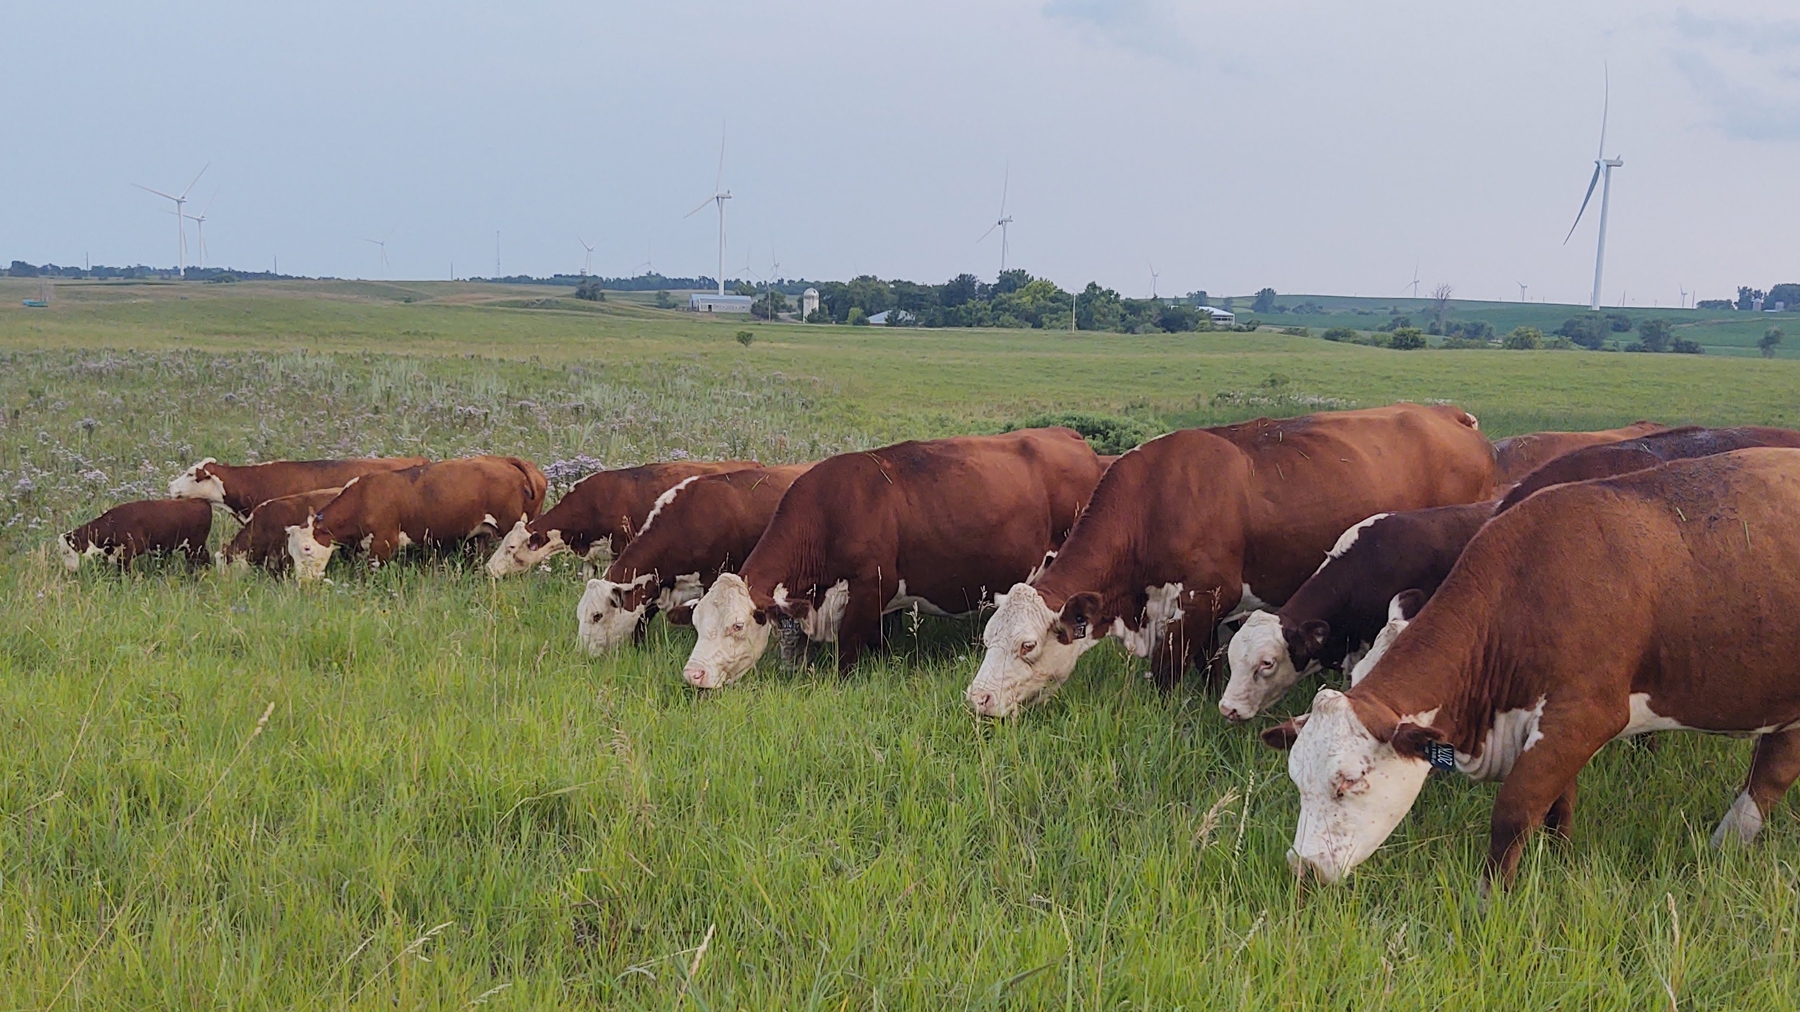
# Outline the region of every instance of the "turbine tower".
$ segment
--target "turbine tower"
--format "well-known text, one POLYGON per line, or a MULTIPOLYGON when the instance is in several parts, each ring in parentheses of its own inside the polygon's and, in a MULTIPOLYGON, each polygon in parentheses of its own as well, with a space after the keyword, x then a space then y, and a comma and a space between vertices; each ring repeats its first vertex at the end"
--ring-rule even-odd
POLYGON ((721 136, 721 147, 714 194, 683 217, 691 217, 711 203, 716 205, 718 213, 718 294, 722 297, 725 293, 723 277, 723 268, 726 243, 724 202, 732 197, 732 193, 722 188, 722 175, 725 144, 724 126, 722 123, 721 136))
POLYGON ((215 201, 219 190, 215 190, 214 194, 203 207, 199 216, 188 216, 188 218, 196 223, 197 235, 197 244, 199 252, 199 269, 204 270, 206 265, 206 247, 204 239, 204 223, 211 203, 215 201))
POLYGON ((1009 249, 1007 229, 1014 219, 1006 214, 1005 207, 1009 185, 1010 169, 1008 164, 1003 179, 1003 192, 999 218, 976 242, 984 241, 996 228, 1002 233, 1001 248, 1000 273, 1004 273, 1006 269, 1006 258, 1009 249))
POLYGON ((185 225, 186 217, 183 210, 188 194, 209 166, 209 162, 181 192, 179 196, 167 193, 139 184, 132 185, 174 202, 174 209, 178 226, 178 279, 185 275, 185 225))
POLYGON ((1159 272, 1156 271, 1153 262, 1149 262, 1150 275, 1152 283, 1152 288, 1151 299, 1154 301, 1157 297, 1157 282, 1160 276, 1159 272))
POLYGON ((1521 296, 1520 301, 1522 303, 1526 301, 1526 294, 1528 286, 1522 282, 1516 282, 1520 288, 1521 296))
POLYGON ((382 280, 386 279, 388 268, 388 260, 385 247, 386 243, 393 233, 392 228, 389 233, 381 239, 373 239, 365 238, 365 241, 372 243, 379 247, 380 253, 380 265, 382 273, 382 280))
POLYGON ((1600 304, 1612 170, 1623 165, 1622 159, 1617 157, 1607 158, 1604 153, 1605 136, 1610 102, 1609 74, 1606 81, 1603 103, 1603 115, 1598 152, 1595 161, 1595 170, 1574 223, 1564 241, 1566 245, 1580 221, 1596 187, 1604 177, 1598 232, 1595 273, 1589 310, 1598 311, 1600 304))
MULTIPOLYGON (((1421 282, 1419 274, 1419 262, 1416 260, 1413 280, 1407 284, 1412 288, 1412 297, 1418 299, 1418 288, 1421 282)), ((1403 286, 1403 289, 1408 286, 1403 286)))
POLYGON ((586 243, 585 239, 578 236, 578 240, 585 250, 584 265, 581 273, 583 277, 588 276, 591 272, 591 256, 596 246, 586 243))

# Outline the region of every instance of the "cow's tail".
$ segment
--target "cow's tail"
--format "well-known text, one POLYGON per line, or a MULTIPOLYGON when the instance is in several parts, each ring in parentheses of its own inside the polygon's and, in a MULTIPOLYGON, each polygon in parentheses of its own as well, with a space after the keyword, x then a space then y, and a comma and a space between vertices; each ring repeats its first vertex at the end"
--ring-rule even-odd
POLYGON ((1479 431, 1481 426, 1477 417, 1463 409, 1456 408, 1456 420, 1461 424, 1473 430, 1479 431))
POLYGON ((534 464, 517 457, 505 457, 507 461, 520 471, 526 482, 527 496, 528 502, 541 505, 547 490, 547 479, 534 464))

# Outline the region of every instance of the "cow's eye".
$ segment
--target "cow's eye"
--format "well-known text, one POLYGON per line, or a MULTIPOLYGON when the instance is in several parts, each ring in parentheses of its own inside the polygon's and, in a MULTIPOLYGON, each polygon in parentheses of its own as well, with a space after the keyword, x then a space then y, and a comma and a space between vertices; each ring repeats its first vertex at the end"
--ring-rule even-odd
POLYGON ((1019 647, 1019 653, 1021 657, 1027 657, 1036 651, 1039 645, 1038 641, 1034 640, 1028 640, 1021 643, 1019 647))
POLYGON ((744 631, 745 627, 745 622, 740 621, 733 624, 731 628, 731 632, 736 633, 740 633, 744 631))
POLYGON ((596 612, 592 614, 591 620, 597 623, 601 621, 603 616, 602 612, 596 612))
POLYGON ((1273 659, 1266 658, 1258 663, 1257 668, 1258 672, 1266 673, 1273 670, 1275 663, 1273 659))

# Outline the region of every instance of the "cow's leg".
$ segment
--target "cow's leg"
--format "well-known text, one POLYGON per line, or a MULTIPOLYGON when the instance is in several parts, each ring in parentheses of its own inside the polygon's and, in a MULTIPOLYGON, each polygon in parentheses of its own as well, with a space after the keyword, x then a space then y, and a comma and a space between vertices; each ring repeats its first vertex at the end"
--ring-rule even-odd
POLYGON ((198 545, 188 542, 184 542, 185 554, 190 572, 205 568, 210 568, 212 561, 206 547, 206 543, 203 539, 198 545))
POLYGON ((839 675, 847 675, 863 650, 880 646, 882 606, 884 602, 881 585, 875 580, 860 579, 850 581, 849 598, 837 632, 839 675))
POLYGON ((1499 791, 1491 814, 1490 849, 1483 878, 1484 893, 1496 880, 1509 888, 1515 876, 1525 839, 1566 799, 1572 812, 1575 778, 1595 752, 1627 725, 1627 712, 1612 713, 1588 709, 1577 712, 1568 710, 1546 715, 1540 722, 1543 737, 1520 755, 1499 791))
POLYGON ((1159 689, 1170 691, 1177 685, 1193 661, 1196 651, 1203 649, 1208 635, 1214 624, 1210 615, 1196 617, 1184 613, 1180 618, 1170 621, 1159 636, 1153 640, 1149 659, 1152 679, 1159 689))
POLYGON ((1562 794, 1552 804, 1545 817, 1545 827, 1566 839, 1572 835, 1572 826, 1577 794, 1577 778, 1571 778, 1562 794))
POLYGON ((392 560, 399 548, 397 537, 383 534, 378 534, 373 537, 369 543, 367 550, 367 563, 370 569, 375 569, 392 560))
POLYGON ((1744 789, 1715 830, 1712 839, 1713 846, 1720 846, 1729 840, 1748 843, 1758 835, 1769 812, 1773 810, 1795 780, 1800 777, 1800 728, 1763 734, 1758 739, 1744 789))

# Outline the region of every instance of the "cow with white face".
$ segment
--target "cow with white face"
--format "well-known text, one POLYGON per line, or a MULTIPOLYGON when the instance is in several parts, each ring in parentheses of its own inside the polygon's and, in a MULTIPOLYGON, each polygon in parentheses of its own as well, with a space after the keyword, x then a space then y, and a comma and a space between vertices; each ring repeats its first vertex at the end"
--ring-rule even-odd
POLYGON ((1390 740, 1382 740, 1370 731, 1343 693, 1324 688, 1314 697, 1312 713, 1271 731, 1278 738, 1294 733, 1288 758, 1289 774, 1300 791, 1301 811, 1293 845, 1288 854, 1289 867, 1302 878, 1310 871, 1329 884, 1340 880, 1377 850, 1412 806, 1431 767, 1424 759, 1398 752, 1390 740))
POLYGON ((1633 473, 1545 488, 1487 522, 1439 589, 1348 693, 1321 690, 1310 713, 1265 731, 1264 742, 1293 749, 1288 769, 1302 796, 1291 861, 1296 871, 1338 881, 1377 850, 1411 805, 1430 766, 1502 783, 1493 806, 1484 883, 1511 884, 1528 835, 1542 825, 1567 835, 1572 825, 1578 773, 1606 742, 1644 732, 1680 729, 1758 737, 1745 787, 1714 831, 1714 845, 1751 841, 1800 772, 1800 682, 1792 667, 1800 651, 1800 572, 1768 561, 1800 557, 1800 449, 1757 448, 1674 462, 1633 473))
POLYGON ((749 670, 764 651, 775 625, 837 647, 838 670, 847 672, 863 651, 881 646, 881 615, 904 610, 933 615, 967 614, 984 605, 993 589, 1025 581, 1061 543, 1103 470, 1098 457, 1077 432, 1047 427, 1003 434, 910 442, 828 458, 793 483, 737 576, 722 576, 695 607, 693 619, 699 638, 682 675, 689 684, 708 689, 732 682, 749 670))
POLYGON ((598 471, 580 480, 554 506, 535 517, 520 521, 508 530, 486 564, 488 575, 498 578, 525 573, 559 553, 569 552, 585 560, 584 571, 595 576, 604 571, 677 485, 697 477, 759 467, 755 461, 675 461, 598 471))
POLYGON ((65 569, 71 573, 78 572, 84 560, 97 557, 106 559, 122 568, 128 567, 138 555, 157 553, 178 554, 186 558, 191 569, 205 566, 208 560, 207 545, 212 519, 212 508, 207 503, 191 500, 143 500, 121 504, 56 539, 56 550, 65 569))
POLYGON ((1101 641, 1093 635, 1074 636, 1034 587, 1021 582, 1007 592, 995 595, 995 609, 983 632, 985 651, 979 671, 964 693, 967 703, 980 715, 1008 719, 1034 701, 1055 691, 1071 676, 1081 655, 1101 641))
POLYGON ((692 619, 697 635, 697 642, 683 668, 683 680, 697 689, 716 689, 735 682, 751 669, 767 649, 771 627, 769 610, 757 608, 745 580, 736 573, 725 573, 720 576, 694 607, 692 619))
POLYGON ((1029 701, 1044 699, 1068 678, 1078 655, 1102 637, 1115 637, 1133 654, 1147 658, 1156 685, 1168 690, 1205 651, 1221 622, 1244 610, 1283 602, 1312 575, 1349 526, 1378 512, 1476 500, 1491 491, 1492 455, 1472 416, 1452 407, 1403 404, 1381 409, 1332 413, 1170 433, 1139 446, 1111 464, 1061 550, 1023 594, 1016 587, 985 629, 986 657, 964 697, 980 715, 1010 717, 1029 701))
POLYGON ((578 609, 578 641, 589 654, 601 654, 640 634, 649 618, 660 612, 678 624, 689 619, 689 608, 723 574, 730 574, 753 550, 787 489, 811 464, 745 468, 689 477, 662 494, 645 522, 601 578, 589 580, 578 609))
POLYGON ((253 510, 262 503, 277 498, 328 488, 340 488, 361 475, 406 469, 428 463, 424 457, 330 459, 295 461, 279 461, 239 466, 225 465, 208 456, 171 481, 168 488, 170 498, 201 500, 233 513, 239 520, 247 522, 253 510))
POLYGON ((169 482, 168 497, 174 499, 192 499, 201 500, 223 506, 225 499, 225 488, 223 478, 212 469, 217 462, 215 457, 206 457, 169 482))
POLYGON ((1388 603, 1396 594, 1417 589, 1428 599, 1451 569, 1469 540, 1494 513, 1493 502, 1481 502, 1381 514, 1370 517, 1345 530, 1319 567, 1278 610, 1252 612, 1227 645, 1230 678, 1218 706, 1223 715, 1234 722, 1247 720, 1279 699, 1303 677, 1328 666, 1349 670, 1385 625, 1388 603))

